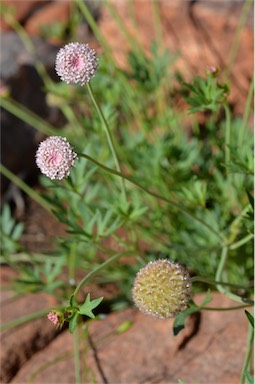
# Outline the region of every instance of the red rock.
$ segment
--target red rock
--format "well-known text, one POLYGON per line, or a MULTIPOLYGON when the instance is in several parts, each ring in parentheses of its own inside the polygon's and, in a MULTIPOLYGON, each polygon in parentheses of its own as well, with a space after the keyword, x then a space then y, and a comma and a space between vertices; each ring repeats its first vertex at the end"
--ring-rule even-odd
MULTIPOLYGON (((89 322, 87 329, 80 330, 80 340, 83 382, 90 383, 116 383, 120 384, 133 383, 177 383, 180 378, 186 383, 193 382, 211 384, 239 384, 241 370, 246 347, 246 339, 248 323, 243 310, 222 312, 210 311, 204 311, 182 332, 174 338, 172 331, 173 320, 160 320, 145 316, 134 309, 128 309, 121 312, 113 313, 102 320, 89 322), (132 326, 123 333, 118 333, 118 327, 127 320, 132 322, 132 326), (89 341, 86 335, 88 331, 90 335, 89 341)), ((55 383, 59 382, 70 383, 75 382, 73 356, 73 341, 71 335, 66 331, 60 335, 43 351, 37 353, 23 366, 17 375, 11 382, 17 384, 28 382, 33 376, 33 383, 55 383)), ((214 299, 210 306, 227 307, 233 305, 232 301, 219 294, 214 294, 214 299)), ((201 295, 195 297, 195 301, 201 300, 201 295)))
MULTIPOLYGON (((14 15, 16 20, 20 22, 24 19, 39 5, 46 5, 40 0, 31 0, 27 1, 13 0, 1 0, 4 5, 9 7, 9 8, 14 10, 14 15)), ((8 22, 6 20, 4 16, 2 17, 1 15, 0 22, 0 29, 3 30, 8 30, 12 29, 8 22)))
MULTIPOLYGON (((53 339, 58 331, 52 325, 46 317, 12 328, 6 330, 1 333, 0 340, 1 344, 0 355, 1 367, 0 382, 5 383, 9 382, 22 365, 37 351, 41 349, 53 339)), ((1 325, 38 311, 56 306, 56 301, 53 297, 41 293, 35 294, 29 294, 19 297, 9 290, 1 292, 1 325)), ((2 287, 16 275, 8 268, 1 267, 0 271, 2 287)))
MULTIPOLYGON (((235 40, 241 11, 240 2, 236 7, 233 2, 221 7, 210 7, 210 2, 198 2, 193 5, 191 14, 189 6, 190 2, 186 1, 173 0, 170 2, 162 1, 158 3, 160 7, 161 25, 163 36, 163 46, 174 53, 179 51, 180 55, 171 68, 179 71, 184 75, 186 80, 189 80, 197 74, 204 75, 209 65, 213 65, 224 71, 228 63, 229 56, 235 40)), ((253 62, 254 40, 253 31, 249 22, 242 31, 236 57, 233 64, 230 68, 232 87, 230 98, 231 103, 234 103, 236 115, 243 113, 247 95, 253 73, 253 62)), ((115 11, 119 15, 124 27, 136 41, 140 42, 142 47, 148 51, 152 42, 155 38, 155 33, 151 1, 134 1, 134 11, 138 28, 135 27, 130 16, 130 9, 127 2, 123 2, 116 0, 111 0, 115 11)), ((131 47, 122 31, 106 7, 102 7, 99 25, 105 39, 113 51, 115 59, 120 66, 126 67, 126 53, 131 47)))
MULTIPOLYGON (((70 15, 71 4, 70 0, 63 1, 55 1, 38 10, 31 18, 30 17, 25 25, 26 31, 31 35, 40 35, 43 27, 52 27, 56 23, 61 23, 65 24, 68 20, 70 15)), ((56 42, 55 41, 57 40, 53 38, 49 40, 56 42)))

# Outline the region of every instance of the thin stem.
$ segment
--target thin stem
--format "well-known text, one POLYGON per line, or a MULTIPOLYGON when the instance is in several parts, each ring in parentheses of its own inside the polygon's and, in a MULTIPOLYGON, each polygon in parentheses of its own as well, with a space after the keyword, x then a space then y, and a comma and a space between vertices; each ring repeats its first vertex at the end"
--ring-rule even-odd
POLYGON ((95 268, 84 277, 77 286, 75 290, 73 295, 75 300, 78 301, 77 298, 77 296, 82 287, 83 287, 92 276, 105 267, 109 264, 115 261, 121 257, 129 254, 134 252, 128 251, 126 252, 124 252, 118 253, 112 256, 104 262, 97 267, 95 268))
POLYGON ((230 248, 230 246, 229 245, 233 243, 233 242, 236 238, 238 236, 240 225, 242 221, 246 216, 247 213, 251 208, 250 204, 247 204, 238 215, 232 222, 229 226, 229 230, 230 234, 225 244, 229 246, 229 250, 230 248))
POLYGON ((230 110, 228 105, 226 104, 225 103, 224 107, 226 119, 225 138, 225 164, 226 168, 229 164, 230 162, 230 150, 229 146, 230 144, 231 130, 231 123, 230 110))
POLYGON ((84 130, 81 125, 78 119, 75 114, 74 110, 67 104, 63 104, 65 105, 61 106, 61 110, 65 116, 67 120, 71 124, 72 128, 73 131, 74 129, 76 133, 77 132, 77 137, 79 138, 81 133, 84 134, 84 130), (79 130, 79 134, 78 131, 74 128, 76 128, 79 130))
POLYGON ((132 23, 138 33, 138 26, 135 13, 134 0, 128 0, 128 8, 129 16, 132 22, 132 23))
POLYGON ((233 42, 227 62, 227 63, 224 75, 228 76, 231 70, 231 68, 235 60, 239 47, 241 39, 241 34, 246 22, 248 15, 253 4, 253 1, 249 0, 245 0, 242 10, 241 15, 239 20, 239 24, 236 31, 235 35, 233 37, 233 42))
POLYGON ((230 246, 229 247, 230 250, 234 250, 237 249, 245 244, 249 241, 254 238, 254 235, 252 234, 250 234, 246 236, 240 240, 230 246))
POLYGON ((72 243, 70 247, 70 251, 68 257, 68 275, 69 283, 70 285, 74 285, 75 278, 75 274, 76 258, 77 243, 72 243))
POLYGON ((249 323, 248 335, 247 340, 247 346, 245 355, 244 360, 241 376, 241 384, 244 384, 246 381, 245 376, 245 372, 249 372, 251 371, 252 355, 253 346, 254 334, 254 330, 251 324, 249 323))
MULTIPOLYGON (((100 107, 96 100, 92 89, 90 83, 87 83, 87 87, 91 98, 94 105, 103 124, 110 149, 115 162, 115 165, 118 172, 121 172, 121 170, 119 162, 114 145, 113 140, 108 124, 100 107)), ((122 193, 125 201, 127 200, 126 195, 125 185, 123 177, 122 178, 122 193)))
POLYGON ((121 177, 126 180, 133 184, 142 190, 146 193, 167 203, 171 205, 189 216, 204 226, 218 237, 221 241, 221 242, 224 241, 224 237, 213 228, 205 222, 192 214, 182 206, 174 202, 169 200, 163 196, 160 195, 149 190, 148 190, 131 178, 119 172, 108 167, 99 162, 88 155, 83 153, 79 153, 78 155, 79 157, 83 157, 87 159, 105 171, 117 176, 121 177))
POLYGON ((95 36, 100 44, 104 49, 105 53, 112 62, 112 53, 111 48, 104 37, 104 35, 101 31, 99 27, 91 13, 83 0, 75 0, 75 2, 80 9, 81 12, 84 16, 88 24, 91 28, 95 36))
MULTIPOLYGON (((220 261, 218 265, 218 267, 215 278, 216 281, 220 281, 221 279, 222 273, 227 259, 228 253, 228 247, 224 246, 222 249, 222 251, 220 261)), ((219 285, 218 283, 217 287, 218 291, 222 293, 225 293, 225 290, 220 283, 219 285)))
POLYGON ((139 57, 142 57, 141 52, 141 45, 139 40, 131 34, 121 18, 116 10, 116 6, 115 8, 108 0, 105 0, 105 4, 113 19, 116 23, 119 29, 123 34, 126 40, 129 44, 132 49, 136 50, 136 51, 139 55, 139 57))
POLYGON ((219 281, 213 280, 198 276, 194 276, 192 277, 191 278, 191 282, 200 282, 205 283, 211 285, 216 285, 229 286, 238 289, 247 289, 251 287, 246 287, 236 284, 234 284, 226 282, 219 281))
MULTIPOLYGON (((228 250, 229 250, 227 246, 223 246, 220 260, 216 274, 215 280, 218 281, 220 281, 226 262, 228 255, 228 250)), ((232 293, 223 288, 222 284, 217 284, 217 287, 218 291, 227 296, 231 299, 235 301, 243 303, 244 302, 248 302, 251 300, 243 298, 232 293)))
MULTIPOLYGON (((47 309, 46 309, 39 311, 33 313, 19 318, 4 324, 0 326, 0 331, 4 331, 11 328, 22 325, 31 321, 34 320, 41 318, 48 314, 50 310, 48 307, 47 309)), ((56 308, 53 309, 55 310, 59 309, 60 310, 65 308, 64 306, 60 306, 56 308)))
POLYGON ((87 21, 97 39, 103 48, 106 56, 110 60, 115 71, 118 71, 118 78, 122 81, 123 89, 127 95, 126 101, 130 106, 130 108, 135 117, 137 122, 141 125, 142 129, 144 129, 144 122, 142 118, 141 119, 141 114, 137 105, 134 101, 134 97, 130 85, 122 71, 117 68, 115 59, 113 61, 113 54, 111 48, 104 37, 104 36, 93 17, 86 5, 82 0, 74 0, 87 21))
POLYGON ((75 329, 74 334, 74 357, 75 375, 75 384, 80 384, 81 382, 81 376, 80 363, 79 344, 79 329, 78 325, 75 329))
POLYGON ((227 311, 238 310, 253 306, 255 304, 253 303, 254 304, 249 304, 241 305, 230 307, 202 307, 201 310, 216 311, 227 311))
POLYGON ((163 39, 162 27, 161 23, 160 10, 160 1, 158 0, 152 0, 152 8, 154 24, 156 39, 157 42, 160 47, 162 47, 163 39))
POLYGON ((251 82, 247 98, 245 106, 245 109, 241 126, 239 131, 238 140, 238 144, 241 145, 243 144, 243 140, 245 135, 245 132, 247 128, 248 118, 249 118, 250 110, 252 105, 252 101, 254 92, 254 76, 251 82))
POLYGON ((0 101, 0 105, 6 110, 23 121, 27 123, 37 130, 38 131, 42 133, 50 136, 56 134, 56 130, 48 123, 39 116, 34 113, 30 110, 17 102, 13 99, 9 98, 1 98, 0 101))
POLYGON ((35 201, 40 205, 51 213, 51 210, 52 206, 36 192, 18 177, 9 170, 2 164, 0 164, 0 173, 1 173, 22 190, 35 201))

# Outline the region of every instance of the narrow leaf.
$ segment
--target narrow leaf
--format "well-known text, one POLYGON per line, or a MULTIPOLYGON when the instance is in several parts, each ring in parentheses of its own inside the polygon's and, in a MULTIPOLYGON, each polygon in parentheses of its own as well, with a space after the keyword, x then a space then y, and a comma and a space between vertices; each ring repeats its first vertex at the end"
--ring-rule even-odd
POLYGON ((69 323, 69 330, 71 334, 74 332, 76 325, 77 327, 78 322, 78 318, 79 314, 78 315, 77 311, 71 319, 69 323))
POLYGON ((254 317, 246 310, 245 309, 245 313, 248 319, 248 320, 253 328, 254 328, 254 317))

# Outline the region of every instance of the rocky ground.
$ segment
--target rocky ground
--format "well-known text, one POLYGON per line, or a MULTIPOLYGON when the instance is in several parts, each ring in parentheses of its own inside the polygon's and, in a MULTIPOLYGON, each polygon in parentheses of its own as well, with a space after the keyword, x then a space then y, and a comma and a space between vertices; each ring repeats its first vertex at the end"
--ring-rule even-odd
MULTIPOLYGON (((152 319, 141 314, 134 308, 107 315, 102 319, 90 323, 80 331, 80 337, 85 338, 81 352, 85 382, 93 382, 114 384, 177 383, 180 378, 184 383, 229 384, 239 383, 245 350, 248 325, 243 311, 216 312, 205 311, 189 320, 187 328, 176 337, 172 335, 172 320, 165 321, 152 319), (118 327, 126 321, 130 321, 130 327, 124 332, 119 332, 118 327)), ((169 49, 182 52, 175 67, 188 77, 195 73, 203 73, 209 64, 223 69, 228 63, 238 25, 241 1, 225 1, 221 3, 201 1, 194 2, 176 1, 161 1, 161 14, 164 42, 169 49)), ((57 331, 45 317, 35 321, 3 332, 1 336, 1 382, 51 384, 59 382, 69 384, 75 382, 73 363, 73 340, 67 330, 57 331)), ((9 87, 14 97, 54 124, 60 121, 56 111, 50 110, 40 89, 41 83, 35 72, 33 61, 25 52, 15 33, 2 20, 1 27, 4 32, 2 39, 1 78, 3 85, 9 87)), ((4 114, 3 121, 6 125, 3 134, 3 154, 5 165, 25 180, 34 181, 35 169, 32 165, 35 148, 40 138, 32 128, 4 114), (19 146, 13 144, 12 137, 18 137, 19 146), (24 152, 18 152, 22 146, 24 152)), ((2 194, 4 201, 15 200, 20 211, 17 215, 25 220, 26 228, 23 242, 29 249, 44 252, 50 247, 52 237, 63 234, 64 230, 51 217, 44 213, 33 203, 18 204, 17 191, 13 194, 10 185, 4 183, 2 194)), ((231 94, 232 109, 236 116, 243 113, 250 80, 253 75, 253 20, 250 14, 245 28, 241 34, 231 71, 233 87, 231 94)), ((16 17, 34 39, 38 39, 40 23, 50 25, 56 21, 64 21, 68 18, 72 1, 22 1, 4 0, 17 8, 16 17)), ((13 291, 2 289, 1 300, 1 319, 3 324, 30 313, 54 306, 56 301, 50 296, 39 294, 16 297, 13 291)), ((154 35, 151 9, 149 1, 135 1, 135 12, 140 32, 135 31, 129 17, 128 1, 111 1, 130 32, 136 34, 147 49, 154 35)), ((99 11, 94 3, 94 11, 98 17, 98 23, 114 53, 119 65, 126 66, 125 53, 129 47, 108 11, 102 6, 99 11)), ((38 41, 39 51, 49 70, 54 67, 54 59, 59 42, 55 40, 38 41)), ((214 299, 210 306, 231 307, 233 302, 222 295, 214 294, 214 299)), ((1 280, 3 289, 13 276, 13 272, 7 267, 1 267, 1 280)), ((88 26, 83 26, 81 41, 92 40, 88 26)), ((195 296, 195 302, 202 301, 202 296, 195 296)))

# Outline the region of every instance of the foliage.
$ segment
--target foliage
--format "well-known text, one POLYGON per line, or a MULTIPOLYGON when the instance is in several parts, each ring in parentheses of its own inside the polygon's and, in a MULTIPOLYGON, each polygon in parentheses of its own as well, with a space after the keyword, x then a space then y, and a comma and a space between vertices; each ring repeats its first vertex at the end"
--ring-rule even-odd
POLYGON ((11 215, 11 211, 9 205, 5 204, 2 209, 2 212, 0 218, 0 233, 1 239, 0 246, 1 256, 3 259, 8 258, 8 255, 12 254, 20 250, 20 245, 19 241, 21 237, 24 227, 23 223, 16 224, 14 220, 11 215))
MULTIPOLYGON (((101 303, 102 297, 90 301, 90 294, 79 304, 77 297, 78 290, 93 276, 93 282, 100 284, 114 283, 118 288, 118 297, 114 297, 109 306, 110 310, 130 305, 132 282, 137 271, 149 261, 164 258, 184 264, 196 280, 192 291, 207 292, 209 285, 239 302, 250 304, 252 295, 253 267, 253 221, 254 201, 252 196, 253 184, 253 142, 248 123, 250 110, 249 95, 247 99, 247 109, 242 116, 233 116, 228 98, 231 88, 231 82, 222 80, 220 71, 205 71, 204 77, 194 75, 192 81, 186 81, 176 74, 172 66, 178 54, 163 50, 155 41, 147 54, 135 40, 127 57, 127 69, 120 68, 106 51, 100 56, 99 69, 91 84, 96 102, 91 101, 89 89, 43 79, 49 104, 60 109, 67 120, 60 130, 43 124, 39 117, 37 126, 35 116, 7 98, 5 105, 13 105, 12 114, 22 110, 20 117, 42 132, 53 132, 67 137, 79 158, 68 179, 54 182, 41 175, 40 183, 44 191, 43 198, 51 208, 51 212, 66 228, 66 236, 56 240, 54 252, 44 255, 43 262, 27 251, 27 260, 18 262, 19 275, 14 282, 14 287, 18 293, 43 291, 55 295, 63 303, 69 300, 64 321, 69 322, 69 331, 73 333, 82 316, 94 318, 93 310, 101 303), (102 121, 103 114, 109 134, 113 139, 115 152, 120 164, 121 173, 117 169, 102 121), (85 277, 79 285, 76 280, 76 271, 82 271, 85 277), (185 111, 179 109, 177 101, 181 97, 186 102, 185 111), (94 107, 100 105, 101 115, 94 107)), ((1 216, 2 260, 11 265, 11 257, 23 249, 20 242, 23 229, 23 223, 16 224, 11 215, 10 208, 4 205, 1 216)), ((208 293, 202 305, 198 306, 191 300, 190 307, 176 318, 174 326, 174 335, 183 329, 186 316, 202 309, 210 300, 208 293)), ((74 38, 81 17, 80 13, 73 12, 69 34, 74 38)), ((59 37, 66 38, 64 26, 55 24, 54 31, 43 31, 44 35, 51 33, 59 37)), ((246 312, 249 322, 252 318, 246 312)))

